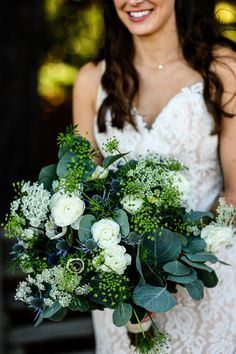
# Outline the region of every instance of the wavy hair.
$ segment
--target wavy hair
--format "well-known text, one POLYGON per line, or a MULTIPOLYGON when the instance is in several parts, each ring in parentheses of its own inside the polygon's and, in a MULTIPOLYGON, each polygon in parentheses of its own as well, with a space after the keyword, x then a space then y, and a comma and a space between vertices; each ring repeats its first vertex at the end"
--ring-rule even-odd
MULTIPOLYGON (((106 91, 107 95, 100 107, 98 114, 98 125, 100 133, 106 131, 105 116, 108 109, 111 109, 112 125, 122 130, 125 122, 128 122, 136 128, 132 112, 133 101, 139 89, 139 82, 138 75, 133 63, 135 51, 131 34, 119 19, 112 0, 104 0, 104 14, 105 32, 104 45, 99 57, 99 59, 105 58, 106 67, 101 80, 102 87, 106 91)), ((234 115, 226 112, 222 106, 222 97, 224 90, 223 84, 217 73, 211 69, 212 62, 219 60, 216 56, 214 49, 216 45, 233 47, 233 43, 226 39, 222 36, 218 25, 212 16, 205 16, 196 11, 193 0, 175 0, 175 6, 176 20, 178 35, 184 58, 190 66, 201 75, 204 83, 204 88, 203 95, 208 110, 213 116, 215 123, 214 134, 219 131, 221 116, 230 117, 234 115)))

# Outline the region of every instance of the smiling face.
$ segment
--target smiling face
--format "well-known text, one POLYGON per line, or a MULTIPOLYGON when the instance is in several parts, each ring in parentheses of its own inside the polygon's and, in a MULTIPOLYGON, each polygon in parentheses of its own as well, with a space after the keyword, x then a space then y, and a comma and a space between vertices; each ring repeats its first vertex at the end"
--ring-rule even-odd
POLYGON ((160 31, 164 28, 170 28, 172 29, 176 27, 175 22, 175 9, 174 11, 175 0, 113 0, 114 5, 116 9, 118 16, 122 22, 133 35, 138 36, 147 36, 152 35, 160 31))

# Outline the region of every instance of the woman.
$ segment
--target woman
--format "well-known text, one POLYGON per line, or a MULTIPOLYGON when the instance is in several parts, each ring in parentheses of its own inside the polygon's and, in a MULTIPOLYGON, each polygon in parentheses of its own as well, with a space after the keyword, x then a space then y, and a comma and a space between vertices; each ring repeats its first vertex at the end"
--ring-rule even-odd
MULTIPOLYGON (((189 175, 192 185, 192 192, 188 202, 190 207, 201 210, 211 209, 222 192, 228 203, 236 204, 236 113, 236 53, 225 46, 212 20, 207 21, 194 14, 193 1, 179 0, 104 0, 106 31, 105 35, 104 60, 86 65, 80 70, 74 86, 74 123, 79 125, 81 135, 87 134, 93 145, 102 151, 102 144, 108 137, 117 136, 120 142, 120 149, 125 152, 130 151, 129 157, 134 158, 153 151, 163 155, 171 155, 185 163, 189 168, 189 175)), ((220 285, 206 292, 203 302, 194 302, 186 296, 185 289, 178 289, 177 299, 178 305, 167 314, 158 314, 156 319, 160 328, 170 333, 172 337, 171 354, 236 354, 236 245, 222 252, 218 257, 230 263, 231 267, 221 265, 217 270, 220 280, 220 285)), ((94 312, 94 319, 98 354, 126 354, 133 353, 125 328, 116 328, 112 323, 110 310, 94 312)))

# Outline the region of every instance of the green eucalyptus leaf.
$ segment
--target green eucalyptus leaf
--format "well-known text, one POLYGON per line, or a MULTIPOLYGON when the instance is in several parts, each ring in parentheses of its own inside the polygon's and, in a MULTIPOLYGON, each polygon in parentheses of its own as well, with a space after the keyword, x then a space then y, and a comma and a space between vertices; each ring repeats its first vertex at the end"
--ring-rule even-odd
POLYGON ((136 263, 136 268, 139 273, 144 280, 143 272, 142 271, 142 267, 140 257, 140 243, 137 247, 136 263))
POLYGON ((182 284, 186 284, 190 283, 194 281, 198 278, 197 276, 197 272, 193 270, 192 270, 190 274, 188 275, 182 276, 178 276, 170 274, 168 275, 167 280, 177 283, 182 284))
POLYGON ((188 242, 187 245, 183 247, 183 251, 186 253, 192 253, 203 252, 206 247, 206 242, 204 240, 197 236, 191 236, 188 238, 188 242))
POLYGON ((113 323, 118 327, 124 326, 131 318, 132 316, 132 307, 130 304, 124 303, 120 303, 116 309, 114 310, 112 318, 113 318, 113 323))
POLYGON ((206 265, 202 263, 198 262, 193 262, 189 260, 186 256, 182 256, 184 257, 180 257, 182 258, 180 259, 189 265, 194 268, 205 270, 211 273, 213 270, 213 269, 206 265))
POLYGON ((58 301, 56 301, 56 303, 55 301, 51 307, 47 307, 43 310, 41 314, 43 318, 50 318, 54 315, 60 310, 61 310, 62 307, 58 301))
POLYGON ((124 237, 127 237, 129 234, 130 230, 128 217, 125 211, 121 209, 119 209, 114 212, 114 221, 116 221, 120 226, 121 235, 124 237))
POLYGON ((191 211, 193 212, 186 214, 184 220, 190 223, 195 223, 197 222, 202 220, 200 219, 207 218, 211 219, 213 218, 213 214, 210 212, 195 211, 191 211))
POLYGON ((191 269, 182 263, 178 261, 172 261, 174 262, 169 262, 164 265, 163 268, 165 271, 173 275, 179 276, 183 276, 188 275, 191 273, 191 269))
POLYGON ((66 143, 64 143, 64 144, 60 146, 58 153, 58 159, 61 159, 65 153, 69 151, 70 149, 69 145, 66 143))
POLYGON ((69 309, 73 311, 75 311, 86 312, 89 308, 89 304, 86 298, 85 298, 81 296, 82 297, 78 297, 70 304, 69 309))
POLYGON ((153 312, 161 313, 166 312, 175 306, 176 302, 174 298, 170 292, 168 292, 166 288, 158 287, 153 286, 148 284, 142 284, 135 287, 133 295, 133 300, 135 304, 144 308, 148 311, 153 312))
POLYGON ((52 164, 42 168, 39 174, 38 180, 40 185, 42 182, 43 184, 45 189, 50 190, 51 190, 52 185, 53 181, 57 179, 57 175, 56 172, 57 168, 57 164, 52 164))
POLYGON ((59 161, 57 167, 57 175, 62 178, 63 178, 68 171, 68 167, 71 163, 79 160, 77 155, 75 152, 71 152, 69 151, 65 153, 59 161))
POLYGON ((180 240, 182 246, 186 246, 188 241, 186 236, 183 235, 179 233, 175 232, 174 231, 174 235, 180 240))
POLYGON ((57 322, 58 321, 62 321, 65 317, 66 316, 68 311, 67 310, 66 308, 61 308, 60 310, 50 317, 50 320, 53 321, 57 322))
POLYGON ((89 214, 81 216, 79 226, 78 234, 79 240, 83 243, 84 243, 88 240, 91 239, 91 229, 92 225, 96 220, 96 218, 92 215, 89 214))
POLYGON ((161 264, 168 262, 173 261, 177 259, 180 253, 182 248, 181 243, 179 239, 175 234, 170 231, 166 229, 158 229, 154 236, 154 240, 149 238, 148 236, 144 236, 144 246, 148 251, 149 255, 148 259, 148 263, 161 264))
POLYGON ((39 317, 38 316, 36 323, 35 321, 34 327, 37 327, 43 322, 44 318, 41 313, 39 317))
POLYGON ((102 164, 104 168, 107 168, 115 162, 121 158, 127 155, 127 153, 123 153, 115 155, 105 157, 102 164))
POLYGON ((205 287, 210 288, 214 287, 216 286, 218 282, 218 278, 214 270, 210 274, 210 272, 203 270, 198 270, 198 278, 203 282, 205 287))
POLYGON ((218 259, 214 254, 205 252, 201 252, 201 253, 190 254, 186 254, 186 256, 190 261, 197 262, 208 262, 215 263, 219 260, 218 259))
POLYGON ((204 295, 204 285, 202 281, 198 279, 193 282, 185 285, 185 287, 187 290, 190 296, 195 300, 199 301, 199 300, 203 299, 204 295))

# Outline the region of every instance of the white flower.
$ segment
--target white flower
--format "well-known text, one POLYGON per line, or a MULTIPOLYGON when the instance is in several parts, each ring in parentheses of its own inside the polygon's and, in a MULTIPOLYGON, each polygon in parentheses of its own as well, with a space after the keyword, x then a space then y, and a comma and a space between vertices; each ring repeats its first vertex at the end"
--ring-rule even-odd
POLYGON ((190 191, 191 187, 190 183, 180 172, 172 171, 171 170, 170 174, 173 179, 173 183, 174 187, 176 187, 183 196, 183 198, 185 201, 190 191))
POLYGON ((77 195, 73 195, 63 194, 59 192, 56 192, 52 197, 50 201, 50 207, 52 215, 53 218, 56 225, 61 227, 68 226, 76 222, 78 218, 82 215, 85 209, 85 205, 83 200, 78 196, 77 195))
POLYGON ((117 245, 121 240, 120 229, 120 228, 119 224, 114 221, 110 219, 101 219, 100 221, 96 222, 92 225, 91 232, 95 241, 97 242, 100 248, 105 249, 109 247, 117 245))
POLYGON ((109 272, 113 271, 118 274, 122 275, 127 267, 127 266, 131 264, 131 257, 130 255, 126 253, 126 248, 122 246, 116 245, 117 246, 110 247, 104 250, 103 252, 104 260, 104 264, 99 268, 105 272, 109 272))
POLYGON ((57 227, 51 217, 50 219, 45 225, 46 235, 49 239, 54 240, 58 239, 62 237, 66 234, 67 230, 67 227, 62 227, 62 230, 59 232, 57 232, 57 227))
POLYGON ((21 192, 27 194, 22 197, 22 211, 24 215, 30 222, 31 226, 35 227, 39 227, 42 222, 47 218, 48 209, 50 197, 50 193, 46 190, 44 188, 43 184, 34 183, 31 187, 29 181, 22 186, 21 192))
POLYGON ((132 214, 134 214, 142 208, 143 203, 143 199, 135 197, 134 195, 126 195, 121 201, 121 203, 124 209, 128 212, 132 214))
POLYGON ((101 166, 97 166, 94 172, 92 173, 91 178, 92 179, 105 179, 107 177, 109 173, 108 169, 106 169, 101 166))
POLYGON ((210 224, 202 229, 201 234, 201 238, 204 239, 207 245, 206 250, 213 253, 217 252, 223 248, 229 246, 231 244, 234 233, 233 229, 229 227, 221 226, 210 224))

